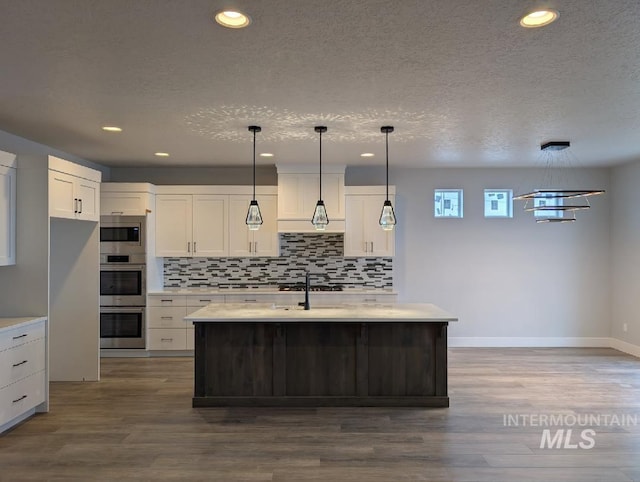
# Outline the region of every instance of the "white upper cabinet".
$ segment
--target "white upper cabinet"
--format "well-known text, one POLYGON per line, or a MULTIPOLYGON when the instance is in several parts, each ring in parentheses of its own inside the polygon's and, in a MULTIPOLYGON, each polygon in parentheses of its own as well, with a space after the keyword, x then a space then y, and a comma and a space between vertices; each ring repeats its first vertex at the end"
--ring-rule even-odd
MULTIPOLYGON (((317 202, 320 198, 319 185, 320 177, 317 171, 317 164, 313 172, 311 166, 288 166, 278 165, 278 232, 316 232, 311 222, 317 202)), ((325 232, 345 232, 345 203, 344 166, 327 166, 322 173, 322 197, 328 214, 329 222, 325 232)))
POLYGON ((0 151, 0 266, 12 265, 15 264, 16 232, 16 155, 0 151))
MULTIPOLYGON (((384 187, 349 187, 346 199, 346 228, 344 242, 344 256, 359 257, 389 257, 395 255, 395 231, 384 231, 379 224, 379 219, 383 204, 386 198, 385 194, 374 194, 380 191, 384 192, 384 187)), ((395 196, 390 193, 390 199, 395 207, 395 196)), ((390 191, 394 190, 390 186, 390 191)))
POLYGON ((100 188, 101 172, 51 156, 49 156, 49 215, 53 217, 93 221, 99 221, 100 211, 100 188))
POLYGON ((248 209, 252 196, 248 195, 229 195, 229 257, 242 257, 279 256, 279 247, 276 216, 277 216, 277 200, 275 195, 256 195, 261 212, 263 223, 259 229, 254 231, 247 229, 246 218, 248 209))
POLYGON ((245 223, 248 208, 251 197, 251 186, 156 186, 156 257, 234 257, 277 256, 279 251, 278 238, 276 227, 276 203, 275 187, 260 187, 256 197, 259 203, 264 223, 258 231, 249 231, 245 223))
POLYGON ((145 216, 151 212, 151 207, 154 201, 155 187, 148 183, 101 183, 101 190, 100 213, 107 216, 145 216))
POLYGON ((206 257, 219 257, 228 255, 228 196, 224 195, 193 195, 193 246, 191 252, 191 256, 206 257))

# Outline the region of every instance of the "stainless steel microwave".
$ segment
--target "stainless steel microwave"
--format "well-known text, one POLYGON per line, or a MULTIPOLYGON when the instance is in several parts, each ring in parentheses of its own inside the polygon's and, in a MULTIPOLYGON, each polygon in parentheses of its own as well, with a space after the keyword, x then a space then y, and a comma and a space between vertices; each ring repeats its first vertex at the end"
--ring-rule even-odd
POLYGON ((143 216, 101 216, 100 221, 100 254, 141 254, 145 253, 145 230, 146 218, 143 216))

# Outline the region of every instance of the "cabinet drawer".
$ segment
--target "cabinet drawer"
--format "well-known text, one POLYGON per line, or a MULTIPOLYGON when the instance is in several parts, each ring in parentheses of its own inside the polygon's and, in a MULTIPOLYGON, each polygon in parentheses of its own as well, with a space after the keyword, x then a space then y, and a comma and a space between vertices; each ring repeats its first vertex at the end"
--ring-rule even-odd
MULTIPOLYGON (((226 303, 272 303, 277 302, 279 295, 275 294, 257 294, 247 293, 245 294, 225 294, 224 297, 226 303)), ((302 296, 304 297, 304 292, 302 296)))
POLYGON ((148 295, 148 306, 186 306, 186 295, 148 295))
POLYGON ((194 341, 195 331, 193 327, 189 328, 187 328, 186 333, 186 349, 189 350, 194 350, 194 341))
POLYGON ((187 308, 182 306, 176 306, 160 307, 152 306, 147 309, 147 321, 149 328, 185 328, 186 326, 184 319, 187 313, 187 308))
MULTIPOLYGON (((207 305, 211 303, 223 303, 225 300, 225 295, 187 295, 187 308, 199 308, 207 305)), ((189 312, 190 313, 196 310, 192 309, 189 312)))
POLYGON ((0 426, 42 403, 45 399, 45 371, 43 370, 1 389, 0 390, 0 426))
POLYGON ((149 329, 149 335, 148 350, 186 350, 186 328, 180 329, 149 329))
POLYGON ((38 323, 29 325, 19 328, 8 330, 0 334, 0 352, 7 349, 13 348, 38 339, 44 338, 45 334, 45 325, 43 321, 38 323))
POLYGON ((0 353, 0 388, 7 386, 19 380, 44 369, 45 367, 45 340, 42 338, 13 348, 0 353))

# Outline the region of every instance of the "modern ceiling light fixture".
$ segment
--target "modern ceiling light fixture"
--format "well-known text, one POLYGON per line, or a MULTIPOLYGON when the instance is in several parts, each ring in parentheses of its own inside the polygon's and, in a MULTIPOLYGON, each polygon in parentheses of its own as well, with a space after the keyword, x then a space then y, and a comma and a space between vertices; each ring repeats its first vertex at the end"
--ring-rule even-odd
POLYGON ((157 152, 153 154, 158 157, 169 157, 169 153, 165 152, 157 152))
POLYGON ((553 22, 557 19, 559 15, 558 11, 551 9, 541 9, 529 13, 523 16, 520 20, 520 26, 527 28, 533 28, 542 27, 548 25, 553 22))
POLYGON ((385 133, 386 147, 386 199, 383 205, 380 218, 379 223, 383 230, 388 231, 393 230, 396 224, 396 220, 394 210, 391 202, 389 199, 389 165, 388 142, 388 135, 394 131, 394 126, 381 126, 381 132, 385 133))
POLYGON ((553 179, 552 169, 571 168, 567 149, 571 146, 569 141, 551 141, 541 145, 542 156, 545 160, 545 172, 542 184, 547 187, 536 189, 531 192, 512 197, 516 200, 525 200, 525 212, 533 212, 537 223, 563 223, 576 221, 575 211, 590 209, 589 197, 596 195, 603 194, 605 190, 560 188, 553 185, 561 181, 553 179))
POLYGON ((316 205, 314 213, 311 222, 317 231, 324 231, 329 223, 326 208, 322 199, 322 134, 327 131, 327 126, 315 126, 314 130, 319 133, 319 199, 316 205))
POLYGON ((247 130, 253 132, 253 196, 251 201, 249 207, 246 219, 246 223, 250 231, 251 230, 258 230, 263 223, 262 217, 255 193, 256 189, 256 178, 255 174, 256 170, 256 133, 261 131, 261 127, 257 126, 249 126, 247 130))
POLYGON ((122 128, 115 126, 104 126, 103 125, 102 130, 109 132, 122 132, 122 128))
POLYGON ((233 10, 227 10, 223 11, 217 12, 214 18, 217 23, 223 27, 237 29, 247 27, 251 22, 251 18, 247 15, 239 11, 233 10))

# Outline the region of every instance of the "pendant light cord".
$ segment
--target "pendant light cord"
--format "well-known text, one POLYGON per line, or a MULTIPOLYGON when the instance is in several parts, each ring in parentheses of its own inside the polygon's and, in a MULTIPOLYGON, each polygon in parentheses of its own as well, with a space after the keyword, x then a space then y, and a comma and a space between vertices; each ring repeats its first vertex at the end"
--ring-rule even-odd
POLYGON ((388 130, 385 132, 386 136, 386 199, 388 202, 389 198, 389 166, 388 162, 389 158, 388 149, 388 137, 389 133, 388 130))
POLYGON ((320 130, 319 134, 320 136, 319 140, 320 138, 319 155, 320 155, 319 162, 319 199, 322 200, 322 130, 320 130))
POLYGON ((256 131, 254 128, 253 133, 253 199, 255 202, 256 196, 256 160, 255 162, 256 154, 256 131))

